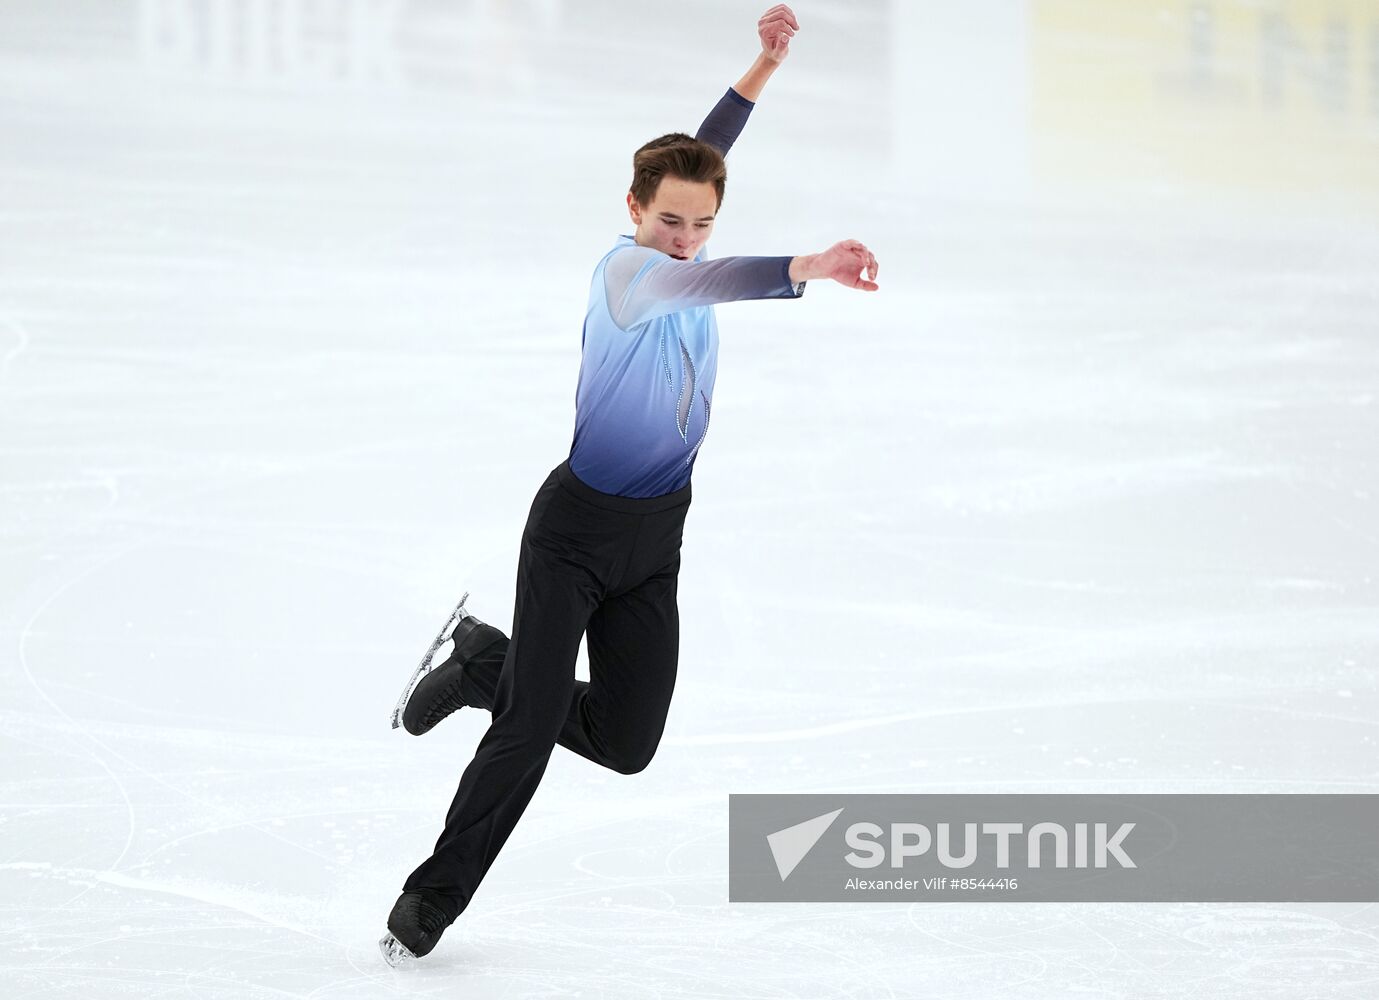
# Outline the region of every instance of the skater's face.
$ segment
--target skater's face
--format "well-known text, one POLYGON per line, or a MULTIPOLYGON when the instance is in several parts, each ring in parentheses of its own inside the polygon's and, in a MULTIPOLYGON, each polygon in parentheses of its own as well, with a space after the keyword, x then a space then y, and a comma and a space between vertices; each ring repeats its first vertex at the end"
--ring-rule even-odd
POLYGON ((718 207, 717 193, 713 183, 688 181, 674 176, 666 176, 661 181, 649 204, 641 206, 630 192, 627 197, 630 216, 636 226, 635 241, 638 245, 649 247, 683 260, 692 260, 710 236, 718 207))

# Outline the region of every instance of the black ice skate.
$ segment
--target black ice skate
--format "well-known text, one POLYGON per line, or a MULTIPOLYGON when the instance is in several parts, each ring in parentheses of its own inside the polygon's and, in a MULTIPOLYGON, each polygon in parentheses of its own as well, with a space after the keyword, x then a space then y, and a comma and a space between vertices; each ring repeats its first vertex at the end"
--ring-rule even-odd
POLYGON ((445 913, 417 892, 404 892, 396 902, 388 918, 388 931, 378 943, 385 961, 394 968, 400 967, 406 960, 420 958, 430 953, 451 921, 445 913))
POLYGON ((474 656, 504 637, 500 631, 476 618, 463 606, 469 594, 465 594, 428 650, 420 666, 405 689, 393 713, 392 728, 403 726, 411 735, 422 735, 465 704, 460 695, 460 683, 465 664, 474 656), (433 667, 432 659, 437 649, 446 641, 453 639, 454 648, 442 663, 433 667))

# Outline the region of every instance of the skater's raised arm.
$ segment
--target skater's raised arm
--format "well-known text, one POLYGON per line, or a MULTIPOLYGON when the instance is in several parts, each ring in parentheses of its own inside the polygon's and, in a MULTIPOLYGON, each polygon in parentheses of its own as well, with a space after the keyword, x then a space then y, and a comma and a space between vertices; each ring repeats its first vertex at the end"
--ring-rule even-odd
POLYGON ((758 32, 762 50, 744 76, 725 93, 700 126, 696 138, 708 143, 726 155, 740 134, 766 82, 788 55, 789 40, 800 27, 791 9, 786 4, 779 4, 766 12, 758 21, 758 32))
POLYGON ((790 40, 799 29, 799 24, 791 8, 784 4, 778 4, 762 15, 758 22, 758 35, 763 49, 747 72, 735 85, 733 89, 747 100, 756 102, 767 81, 788 55, 790 40))

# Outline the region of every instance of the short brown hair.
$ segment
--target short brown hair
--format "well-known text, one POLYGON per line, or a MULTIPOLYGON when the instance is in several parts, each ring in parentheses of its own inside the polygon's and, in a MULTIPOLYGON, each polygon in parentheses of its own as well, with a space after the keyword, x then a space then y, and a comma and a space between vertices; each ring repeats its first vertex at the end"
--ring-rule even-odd
POLYGON ((726 182, 726 166, 722 154, 713 146, 683 133, 671 133, 652 140, 636 151, 633 162, 634 172, 630 192, 640 205, 645 207, 652 201, 664 176, 671 176, 692 182, 713 183, 717 197, 717 205, 721 208, 726 182))

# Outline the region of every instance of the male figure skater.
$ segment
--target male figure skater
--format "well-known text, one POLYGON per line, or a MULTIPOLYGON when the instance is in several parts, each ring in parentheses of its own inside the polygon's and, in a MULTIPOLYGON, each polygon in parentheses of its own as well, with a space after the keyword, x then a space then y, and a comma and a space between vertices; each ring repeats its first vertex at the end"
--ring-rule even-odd
POLYGON ((646 767, 660 740, 673 690, 678 656, 677 574, 693 464, 709 424, 719 342, 712 304, 745 299, 799 298, 808 279, 832 278, 851 288, 876 291, 877 260, 861 243, 846 240, 815 256, 705 258, 702 252, 722 201, 726 177, 723 157, 739 134, 764 84, 785 57, 798 23, 789 6, 773 6, 757 23, 763 50, 751 68, 711 111, 695 138, 673 132, 638 149, 627 203, 636 234, 620 237, 594 270, 585 322, 572 451, 550 474, 535 496, 521 544, 511 638, 464 611, 462 601, 450 656, 405 694, 402 723, 418 736, 465 704, 491 710, 493 720, 462 777, 434 853, 408 877, 380 945, 390 965, 427 954, 466 905, 531 799, 556 743, 604 766, 629 775, 646 767), (574 675, 579 641, 587 633, 591 681, 577 682, 574 675))

